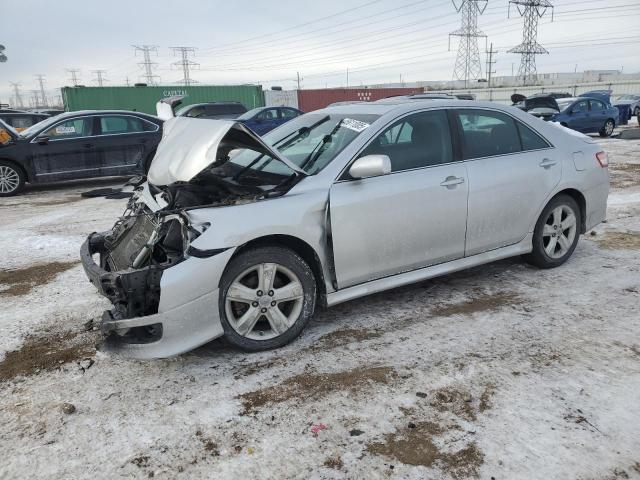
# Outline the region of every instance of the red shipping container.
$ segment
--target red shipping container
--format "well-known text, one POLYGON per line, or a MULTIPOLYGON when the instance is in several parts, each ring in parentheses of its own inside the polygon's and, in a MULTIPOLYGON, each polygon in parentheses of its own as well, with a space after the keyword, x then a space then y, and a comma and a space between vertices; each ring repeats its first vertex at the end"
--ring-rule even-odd
POLYGON ((337 88, 333 89, 298 90, 298 108, 304 112, 308 112, 323 108, 335 102, 352 101, 373 101, 392 96, 415 94, 424 92, 423 88, 337 88))

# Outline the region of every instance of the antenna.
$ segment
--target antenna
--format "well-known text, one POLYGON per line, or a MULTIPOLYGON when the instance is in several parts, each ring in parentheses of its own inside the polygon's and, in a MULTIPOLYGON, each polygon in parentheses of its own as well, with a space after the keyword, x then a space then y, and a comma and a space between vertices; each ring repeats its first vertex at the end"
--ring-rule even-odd
POLYGON ((94 70, 90 71, 95 74, 96 76, 97 77, 93 80, 98 84, 99 87, 103 87, 103 83, 108 80, 103 76, 106 72, 106 70, 94 70))
POLYGON ((179 52, 181 56, 181 60, 178 61, 171 64, 171 66, 181 67, 183 71, 183 79, 175 83, 182 83, 187 86, 191 85, 193 83, 197 83, 197 81, 190 78, 190 70, 192 67, 194 68, 199 66, 199 63, 194 62, 188 59, 188 54, 195 54, 195 48, 191 47, 171 47, 175 55, 179 52))
POLYGON ((13 87, 14 93, 15 102, 15 106, 19 108, 23 108, 24 107, 22 97, 20 93, 19 86, 20 88, 21 84, 16 82, 9 82, 9 84, 13 87))
POLYGON ((71 75, 71 79, 70 77, 71 82, 74 87, 78 85, 78 73, 80 73, 80 70, 78 69, 68 69, 65 71, 71 75))
POLYGON ((144 75, 141 76, 145 81, 148 85, 157 85, 161 79, 158 75, 154 75, 153 70, 158 64, 151 61, 151 52, 158 54, 158 46, 154 45, 133 45, 136 55, 140 51, 143 55, 143 61, 137 64, 144 68, 144 75))
POLYGON ((452 0, 453 5, 457 12, 461 12, 461 28, 449 34, 449 50, 450 46, 451 36, 457 36, 461 38, 459 44, 454 70, 454 78, 465 81, 465 88, 470 79, 478 79, 482 76, 479 50, 477 38, 483 36, 486 40, 486 35, 477 27, 478 19, 478 14, 483 14, 487 6, 488 0, 464 0, 458 5, 455 0, 452 0))
POLYGON ((508 53, 521 53, 521 61, 518 72, 518 76, 522 77, 523 85, 535 84, 537 77, 535 55, 550 53, 537 42, 537 35, 538 21, 546 12, 550 7, 552 10, 552 22, 553 20, 553 5, 547 0, 510 0, 508 14, 509 17, 511 4, 516 4, 519 15, 524 18, 523 35, 523 39, 522 43, 508 51, 508 53))

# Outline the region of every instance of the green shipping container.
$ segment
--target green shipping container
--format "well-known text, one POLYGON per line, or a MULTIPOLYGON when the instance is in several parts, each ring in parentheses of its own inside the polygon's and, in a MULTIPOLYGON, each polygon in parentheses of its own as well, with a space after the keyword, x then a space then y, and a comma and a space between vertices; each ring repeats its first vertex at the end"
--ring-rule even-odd
POLYGON ((156 111, 155 105, 162 98, 178 95, 186 95, 181 106, 197 103, 223 101, 236 101, 241 103, 248 109, 264 106, 265 102, 262 87, 258 85, 219 86, 206 86, 163 86, 115 87, 62 87, 62 97, 66 111, 91 110, 106 110, 110 109, 123 110, 134 110, 155 115, 156 111))

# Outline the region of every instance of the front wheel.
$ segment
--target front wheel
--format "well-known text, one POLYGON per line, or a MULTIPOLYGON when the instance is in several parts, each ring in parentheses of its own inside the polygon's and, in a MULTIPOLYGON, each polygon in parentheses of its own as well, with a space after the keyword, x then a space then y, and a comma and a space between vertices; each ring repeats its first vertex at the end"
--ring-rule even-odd
POLYGON ((278 247, 259 247, 242 253, 231 260, 222 277, 220 285, 219 310, 226 340, 233 345, 247 351, 259 351, 280 347, 289 343, 298 336, 313 315, 316 298, 316 285, 314 276, 309 266, 299 255, 289 249, 278 247))
POLYGON ((534 231, 532 252, 524 257, 527 262, 540 268, 553 268, 561 265, 566 262, 576 248, 580 233, 581 217, 580 210, 575 200, 567 195, 559 195, 550 201, 544 209, 538 220, 534 231))
POLYGON ((615 127, 615 123, 612 119, 608 119, 598 134, 602 137, 610 137, 613 133, 615 127))
POLYGON ((15 166, 12 162, 0 161, 0 197, 12 196, 18 194, 23 189, 25 181, 25 176, 21 169, 15 166))

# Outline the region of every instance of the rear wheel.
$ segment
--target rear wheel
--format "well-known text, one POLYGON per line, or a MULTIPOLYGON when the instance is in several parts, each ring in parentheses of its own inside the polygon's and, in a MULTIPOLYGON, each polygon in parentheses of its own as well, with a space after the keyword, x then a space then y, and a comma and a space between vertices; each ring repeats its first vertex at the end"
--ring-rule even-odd
POLYGON ((12 196, 18 194, 23 189, 25 181, 25 176, 22 170, 11 162, 1 161, 0 159, 0 197, 12 196))
POLYGON ((260 247, 243 253, 232 259, 221 279, 219 309, 226 340, 235 346, 248 351, 260 351, 279 347, 287 344, 297 337, 313 315, 316 297, 316 287, 314 275, 306 262, 293 251, 279 247, 260 247))
POLYGON ((567 195, 559 195, 550 201, 543 211, 539 218, 534 231, 532 252, 524 257, 527 262, 540 268, 553 268, 561 265, 566 262, 576 248, 580 233, 581 217, 580 210, 575 200, 567 195))
POLYGON ((640 117, 640 106, 636 106, 634 110, 633 115, 637 117, 640 117))
POLYGON ((602 128, 598 134, 602 137, 607 137, 611 136, 613 132, 615 127, 615 123, 612 119, 608 119, 604 124, 602 128))

